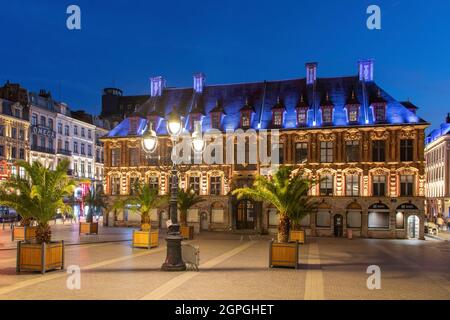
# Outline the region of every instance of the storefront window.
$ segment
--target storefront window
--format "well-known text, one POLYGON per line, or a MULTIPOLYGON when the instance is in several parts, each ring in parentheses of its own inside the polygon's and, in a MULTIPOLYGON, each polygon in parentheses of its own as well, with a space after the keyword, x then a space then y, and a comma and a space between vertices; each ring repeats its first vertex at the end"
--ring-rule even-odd
POLYGON ((330 227, 331 225, 331 216, 329 211, 318 211, 316 217, 316 226, 319 227, 330 227))
POLYGON ((389 212, 384 212, 380 211, 382 212, 369 212, 368 219, 368 227, 370 228, 385 229, 389 229, 389 212))

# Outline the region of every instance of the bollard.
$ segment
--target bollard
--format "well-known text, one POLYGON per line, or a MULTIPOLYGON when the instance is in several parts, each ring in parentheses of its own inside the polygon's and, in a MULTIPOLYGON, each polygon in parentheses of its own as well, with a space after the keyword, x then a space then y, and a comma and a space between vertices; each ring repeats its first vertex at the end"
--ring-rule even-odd
POLYGON ((347 229, 347 235, 348 239, 352 239, 352 230, 351 229, 347 229))

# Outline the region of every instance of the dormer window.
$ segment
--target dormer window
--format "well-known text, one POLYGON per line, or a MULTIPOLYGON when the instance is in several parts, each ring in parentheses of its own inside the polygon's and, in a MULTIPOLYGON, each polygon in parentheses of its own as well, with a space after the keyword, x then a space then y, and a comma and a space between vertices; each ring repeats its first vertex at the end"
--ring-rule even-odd
POLYGON ((191 113, 189 117, 189 119, 190 131, 194 131, 196 122, 200 122, 202 119, 202 115, 199 113, 191 113))
POLYGON ((242 107, 240 111, 241 113, 241 127, 245 128, 249 128, 251 126, 251 122, 252 114, 255 112, 253 108, 249 103, 249 101, 247 98, 246 104, 242 107))
POLYGON ((308 105, 304 100, 303 94, 302 93, 301 98, 296 108, 297 116, 297 125, 300 126, 306 126, 307 124, 307 119, 308 105))
POLYGON ((243 112, 241 116, 241 123, 242 127, 250 127, 250 120, 251 122, 250 118, 251 118, 250 112, 243 112))
POLYGON ((322 116, 322 123, 326 125, 330 125, 332 123, 333 119, 333 112, 334 106, 332 102, 330 101, 328 93, 327 92, 326 99, 322 105, 321 104, 322 116))
MULTIPOLYGON (((139 119, 138 117, 130 117, 129 120, 130 121, 129 134, 134 135, 137 133, 137 130, 139 119)), ((84 127, 82 130, 83 135, 84 133, 84 127)))
POLYGON ((379 89, 378 92, 377 96, 372 102, 372 106, 374 115, 374 119, 376 123, 382 123, 386 121, 386 108, 387 104, 386 100, 382 97, 381 98, 381 93, 379 89))
POLYGON ((283 117, 283 112, 281 111, 274 111, 273 114, 273 125, 278 127, 282 125, 283 117))
POLYGON ((350 99, 348 99, 346 105, 348 120, 349 123, 357 123, 359 120, 359 118, 360 104, 355 95, 354 91, 352 91, 352 94, 350 99))
POLYGON ((220 129, 221 123, 221 113, 219 112, 213 112, 215 113, 211 113, 210 118, 211 116, 211 127, 215 129, 220 129))
POLYGON ((203 115, 204 117, 204 112, 203 105, 201 97, 199 97, 195 102, 194 106, 190 112, 189 118, 189 122, 190 130, 193 131, 194 131, 196 122, 201 122, 203 115))
POLYGON ((278 96, 277 102, 272 108, 272 125, 275 127, 281 127, 283 124, 283 117, 285 109, 285 108, 280 98, 278 96))
POLYGON ((210 112, 210 118, 211 128, 220 130, 221 128, 222 115, 226 114, 225 113, 219 100, 216 101, 216 105, 210 112))

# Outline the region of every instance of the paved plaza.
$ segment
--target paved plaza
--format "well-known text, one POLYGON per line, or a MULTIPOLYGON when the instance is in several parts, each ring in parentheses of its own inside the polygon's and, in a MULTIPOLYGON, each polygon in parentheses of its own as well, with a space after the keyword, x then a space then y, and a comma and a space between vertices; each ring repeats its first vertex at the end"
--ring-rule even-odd
POLYGON ((132 229, 124 228, 100 228, 100 236, 78 236, 77 225, 53 225, 53 239, 63 239, 70 244, 66 249, 66 268, 74 264, 81 268, 81 289, 69 290, 66 283, 69 276, 66 271, 54 271, 46 274, 26 273, 15 275, 16 250, 11 246, 10 229, 0 230, 0 240, 3 245, 0 249, 0 299, 213 299, 446 299, 450 299, 450 242, 434 240, 427 241, 359 239, 309 238, 306 245, 300 247, 299 269, 268 269, 268 248, 270 237, 206 232, 187 242, 200 246, 200 271, 176 272, 172 273, 159 271, 165 256, 165 242, 161 234, 160 246, 151 250, 131 248, 130 242, 132 229), (366 272, 369 265, 378 265, 381 269, 381 290, 368 290, 366 283, 369 276, 366 272))

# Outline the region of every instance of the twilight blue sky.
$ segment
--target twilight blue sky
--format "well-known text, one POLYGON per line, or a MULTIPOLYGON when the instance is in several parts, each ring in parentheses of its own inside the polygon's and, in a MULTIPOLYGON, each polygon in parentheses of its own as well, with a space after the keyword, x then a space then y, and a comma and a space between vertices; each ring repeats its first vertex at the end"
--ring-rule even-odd
POLYGON ((357 73, 357 59, 364 58, 375 58, 375 81, 398 100, 409 99, 420 107, 419 115, 436 127, 450 110, 450 2, 446 0, 315 0, 282 0, 274 1, 258 0, 136 1, 76 0, 72 2, 48 0, 0 0, 0 28, 2 35, 0 49, 0 85, 9 79, 33 91, 43 88, 51 90, 55 98, 66 102, 74 109, 84 109, 93 113, 100 113, 102 87, 118 86, 127 94, 143 94, 149 91, 149 76, 164 75, 168 86, 192 86, 192 73, 200 71, 206 73, 208 84, 283 79, 305 77, 304 64, 310 61, 319 61, 318 77, 353 75, 357 73), (382 31, 371 31, 366 28, 366 8, 372 4, 380 5, 382 12, 382 31), (66 28, 66 7, 74 3, 81 7, 82 30, 70 31, 66 28))

